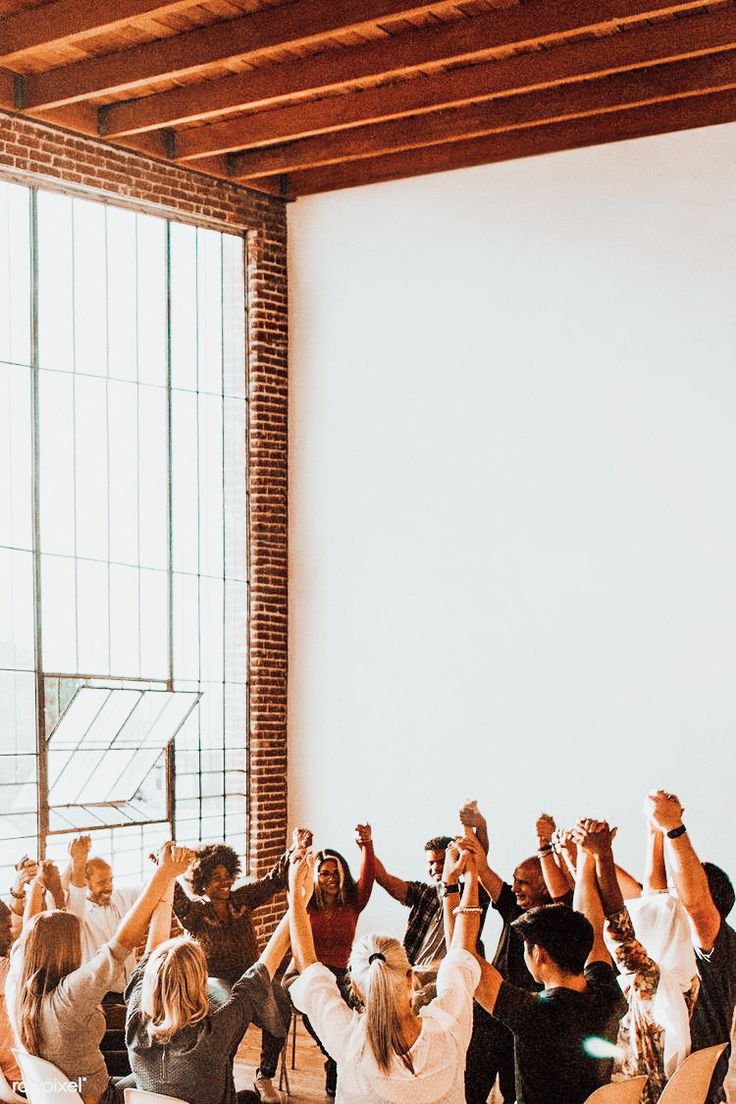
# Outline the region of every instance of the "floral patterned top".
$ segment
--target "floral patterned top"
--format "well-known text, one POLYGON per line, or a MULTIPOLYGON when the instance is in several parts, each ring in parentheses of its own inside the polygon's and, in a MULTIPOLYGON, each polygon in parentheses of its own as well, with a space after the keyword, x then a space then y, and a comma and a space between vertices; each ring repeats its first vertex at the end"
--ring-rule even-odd
MULTIPOLYGON (((652 1007, 660 976, 659 966, 648 955, 642 944, 637 940, 628 910, 624 906, 622 910, 607 916, 608 933, 616 945, 616 962, 631 978, 631 985, 636 989, 638 1000, 632 1003, 628 993, 629 1007, 620 1024, 617 1046, 622 1053, 615 1061, 612 1080, 616 1081, 647 1074, 648 1080, 642 1092, 641 1104, 656 1104, 667 1082, 664 1069, 664 1029, 653 1019, 652 1007)), ((689 1014, 692 1016, 699 987, 699 978, 694 976, 689 990, 683 994, 689 1014)))

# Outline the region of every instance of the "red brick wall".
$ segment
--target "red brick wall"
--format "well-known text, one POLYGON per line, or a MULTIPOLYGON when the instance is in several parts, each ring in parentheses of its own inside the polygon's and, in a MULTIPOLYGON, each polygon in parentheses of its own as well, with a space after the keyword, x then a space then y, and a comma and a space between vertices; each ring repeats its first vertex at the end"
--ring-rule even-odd
MULTIPOLYGON (((0 175, 38 184, 110 197, 181 220, 244 231, 246 243, 249 501, 249 800, 249 869, 254 875, 265 871, 284 849, 287 811, 286 771, 287 589, 287 299, 285 206, 282 201, 242 187, 12 115, 0 112, 0 175)), ((265 922, 284 909, 282 901, 261 913, 265 922)))

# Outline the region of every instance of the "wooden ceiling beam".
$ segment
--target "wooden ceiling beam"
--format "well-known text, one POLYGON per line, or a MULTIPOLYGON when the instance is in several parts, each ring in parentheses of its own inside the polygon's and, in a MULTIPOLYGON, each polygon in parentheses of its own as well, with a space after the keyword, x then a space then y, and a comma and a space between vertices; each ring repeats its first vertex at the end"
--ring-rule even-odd
MULTIPOLYGON (((338 5, 332 0, 304 0, 278 8, 273 8, 191 32, 29 76, 26 83, 26 108, 48 107, 148 84, 159 79, 171 79, 229 59, 246 59, 280 47, 301 45, 326 38, 333 32, 344 32, 433 7, 439 4, 409 5, 401 0, 344 0, 338 5)), ((401 73, 433 62, 480 57, 502 47, 550 42, 572 33, 604 30, 667 13, 683 12, 702 6, 702 0, 583 0, 572 4, 566 0, 537 0, 451 23, 415 29, 378 44, 346 49, 334 49, 308 60, 314 62, 310 90, 387 72, 401 73), (353 76, 338 75, 342 53, 351 59, 341 59, 353 76)), ((270 75, 271 87, 284 77, 274 65, 270 75)), ((207 86, 200 90, 207 101, 207 86)))
POLYGON ((120 0, 113 3, 103 0, 57 0, 40 8, 23 10, 0 20, 0 58, 5 63, 11 62, 33 50, 75 40, 86 35, 110 33, 134 18, 149 15, 164 15, 176 10, 192 6, 193 0, 120 0))
POLYGON ((435 144, 601 113, 633 108, 646 104, 736 87, 736 52, 731 51, 655 67, 627 72, 523 94, 381 123, 362 126, 236 155, 231 160, 231 176, 240 180, 372 156, 435 144))
POLYGON ((390 118, 542 88, 554 84, 672 61, 706 52, 736 47, 736 9, 730 9, 637 28, 617 37, 614 45, 608 36, 542 50, 366 91, 334 96, 314 102, 250 113, 240 118, 181 131, 177 136, 177 161, 250 148, 390 118))
POLYGON ((287 194, 290 199, 352 187, 363 186, 412 177, 609 143, 736 121, 736 91, 723 92, 570 121, 552 123, 544 126, 418 149, 366 160, 356 161, 293 173, 287 176, 287 194))
POLYGON ((15 97, 16 82, 18 81, 17 74, 0 67, 0 108, 8 110, 16 110, 15 97))
POLYGON ((437 0, 433 3, 416 0, 343 0, 338 4, 331 0, 300 0, 282 7, 263 9, 249 15, 220 22, 206 27, 35 74, 27 78, 26 103, 28 109, 55 106, 115 91, 129 89, 161 79, 170 79, 233 59, 246 59, 274 49, 302 46, 321 40, 332 33, 347 33, 396 18, 419 14, 451 4, 452 0, 437 0))

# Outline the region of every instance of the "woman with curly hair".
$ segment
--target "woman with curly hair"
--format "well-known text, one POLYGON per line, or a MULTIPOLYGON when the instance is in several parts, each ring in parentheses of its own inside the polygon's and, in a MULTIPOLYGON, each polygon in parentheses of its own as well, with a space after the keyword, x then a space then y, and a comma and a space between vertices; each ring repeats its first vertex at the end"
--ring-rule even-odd
MULTIPOLYGON (((191 897, 177 884, 174 899, 174 911, 182 927, 198 941, 204 951, 209 975, 223 980, 231 987, 260 956, 252 916, 253 910, 271 900, 276 893, 286 888, 290 852, 311 844, 311 831, 295 828, 292 846, 263 877, 232 889, 241 871, 240 859, 232 848, 224 844, 207 844, 198 849, 190 871, 191 897)), ((280 1097, 272 1083, 290 1019, 290 1009, 279 984, 275 985, 273 994, 279 1014, 265 1015, 256 1021, 263 1030, 260 1063, 254 1085, 264 1104, 278 1104, 280 1097)))

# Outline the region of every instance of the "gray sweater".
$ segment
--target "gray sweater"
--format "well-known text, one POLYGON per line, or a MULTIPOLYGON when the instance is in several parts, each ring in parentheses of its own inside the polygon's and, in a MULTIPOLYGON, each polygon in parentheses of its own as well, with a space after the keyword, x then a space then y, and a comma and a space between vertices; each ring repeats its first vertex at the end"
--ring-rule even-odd
POLYGON ((146 964, 144 958, 135 970, 125 994, 127 1006, 126 1039, 132 1070, 139 1088, 175 1097, 193 1104, 237 1104, 233 1076, 233 1060, 239 1044, 250 1022, 261 1018, 264 1007, 272 1001, 271 982, 266 967, 259 963, 251 966, 233 986, 228 1001, 218 1006, 212 1005, 210 1013, 204 1020, 179 1032, 166 1045, 151 1039, 140 1007, 143 973, 146 964))
MULTIPOLYGON (((97 1099, 108 1089, 109 1077, 99 1046, 105 1031, 105 1020, 100 1003, 118 972, 120 965, 131 952, 113 939, 104 945, 91 960, 62 979, 57 986, 42 1002, 40 1014, 42 1044, 40 1056, 56 1065, 72 1082, 81 1079, 81 1094, 84 1099, 97 1099)), ((20 954, 12 956, 6 992, 8 1011, 14 1021, 17 968, 20 964, 20 954)))

